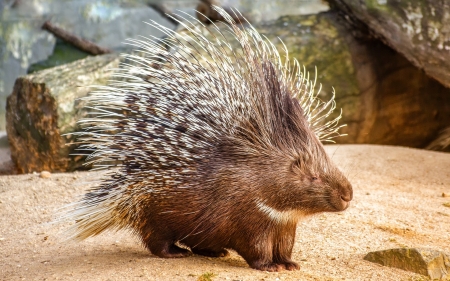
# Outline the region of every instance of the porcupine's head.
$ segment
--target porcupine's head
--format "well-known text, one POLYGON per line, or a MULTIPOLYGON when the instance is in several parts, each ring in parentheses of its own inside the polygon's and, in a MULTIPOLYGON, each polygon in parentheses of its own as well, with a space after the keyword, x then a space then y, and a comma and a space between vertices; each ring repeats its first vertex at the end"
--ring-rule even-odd
POLYGON ((238 159, 244 159, 244 164, 235 171, 237 178, 246 178, 249 185, 256 187, 254 193, 256 205, 263 211, 276 220, 290 220, 296 217, 321 212, 332 212, 343 211, 348 207, 353 195, 351 184, 343 174, 333 163, 325 151, 320 139, 327 140, 338 135, 333 123, 320 122, 335 108, 334 101, 324 103, 318 100, 314 90, 314 85, 309 81, 304 82, 299 89, 276 68, 272 61, 264 61, 259 64, 262 74, 258 83, 252 84, 251 88, 258 88, 259 93, 266 92, 264 102, 255 103, 256 112, 265 112, 259 121, 257 115, 238 124, 235 133, 232 138, 233 145, 228 145, 224 150, 225 158, 238 159), (298 92, 300 96, 293 94, 298 92))
POLYGON ((353 195, 351 184, 339 169, 333 164, 307 118, 305 112, 300 106, 297 100, 285 97, 284 109, 278 113, 284 116, 274 128, 275 133, 271 142, 277 147, 263 152, 268 156, 261 156, 260 165, 264 166, 264 172, 258 172, 258 178, 252 179, 259 188, 257 193, 256 204, 263 211, 277 220, 290 220, 296 217, 321 212, 332 212, 343 211, 348 207, 353 195))
MULTIPOLYGON (((293 215, 302 215, 323 212, 333 212, 346 210, 352 198, 352 187, 350 183, 340 170, 332 163, 308 118, 307 114, 298 101, 287 95, 280 95, 278 99, 282 103, 274 102, 272 107, 273 111, 268 114, 273 118, 270 123, 273 124, 273 132, 267 140, 270 146, 261 146, 252 152, 257 157, 247 162, 244 171, 249 171, 243 176, 249 178, 251 183, 258 187, 256 193, 256 203, 262 211, 268 212, 277 219, 284 220, 293 215)), ((248 131, 249 126, 253 130, 252 135, 258 135, 261 130, 255 125, 250 126, 246 125, 242 126, 248 131)), ((271 89, 272 93, 277 92, 279 89, 271 89)), ((249 160, 253 156, 247 155, 249 160)), ((264 138, 263 134, 258 136, 264 138)))

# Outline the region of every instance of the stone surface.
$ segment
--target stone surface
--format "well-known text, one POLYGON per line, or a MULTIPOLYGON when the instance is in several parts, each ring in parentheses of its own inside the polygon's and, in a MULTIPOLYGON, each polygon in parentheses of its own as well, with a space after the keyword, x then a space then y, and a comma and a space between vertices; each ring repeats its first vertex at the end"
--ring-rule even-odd
POLYGON ((14 165, 11 160, 9 144, 8 141, 6 131, 0 131, 0 175, 9 174, 14 174, 14 165))
MULTIPOLYGON (((286 16, 268 24, 260 24, 255 27, 270 39, 281 51, 283 47, 278 38, 282 39, 288 48, 290 56, 299 60, 312 74, 316 65, 318 70, 317 82, 322 84, 321 98, 328 99, 332 94, 333 86, 336 91, 337 107, 343 109, 342 123, 349 124, 341 131, 349 136, 336 139, 341 143, 369 143, 424 147, 448 124, 450 117, 450 90, 429 77, 392 49, 379 42, 355 36, 352 31, 334 11, 317 15, 303 16, 286 16)), ((72 64, 40 72, 18 79, 16 86, 8 105, 8 136, 11 143, 12 159, 22 173, 42 170, 57 171, 72 170, 80 165, 80 159, 68 158, 69 148, 63 145, 67 140, 62 141, 61 134, 75 130, 75 122, 79 119, 78 106, 74 101, 80 90, 84 96, 87 90, 76 86, 98 84, 95 79, 103 79, 111 73, 96 77, 96 71, 89 71, 90 67, 103 73, 103 65, 84 66, 87 62, 95 62, 94 57, 72 64)))
POLYGON ((368 253, 364 258, 365 260, 380 264, 385 266, 394 267, 428 276, 433 280, 436 279, 443 280, 450 276, 449 274, 450 268, 450 261, 448 256, 444 253, 436 250, 412 248, 398 248, 396 249, 391 249, 372 252, 368 253))
POLYGON ((450 87, 450 2, 439 0, 398 0, 394 1, 378 0, 328 0, 332 5, 344 11, 349 16, 361 21, 367 25, 374 34, 380 38, 387 44, 402 54, 417 67, 424 69, 427 74, 440 82, 445 86, 450 87))
POLYGON ((29 21, 7 20, 0 15, 0 130, 5 130, 5 116, 6 98, 11 92, 16 78, 27 73, 27 68, 32 64, 45 59, 52 53, 56 39, 50 34, 37 28, 35 22, 29 21))
POLYGON ((80 156, 73 156, 69 155, 75 147, 67 145, 74 141, 74 135, 63 135, 78 130, 76 122, 86 112, 82 110, 84 102, 77 99, 87 95, 93 88, 87 87, 93 85, 105 85, 113 72, 111 68, 118 67, 119 61, 118 55, 113 54, 103 56, 91 57, 65 65, 45 70, 26 76, 17 79, 13 92, 7 99, 7 133, 11 151, 11 158, 19 173, 26 173, 45 170, 53 172, 58 171, 69 171, 81 166, 85 160, 80 156))

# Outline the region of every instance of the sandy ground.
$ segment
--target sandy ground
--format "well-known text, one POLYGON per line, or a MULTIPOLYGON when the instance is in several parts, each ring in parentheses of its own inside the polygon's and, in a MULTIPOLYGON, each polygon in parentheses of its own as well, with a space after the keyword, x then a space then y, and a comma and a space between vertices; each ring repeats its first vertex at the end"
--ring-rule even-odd
POLYGON ((142 247, 137 239, 127 232, 107 233, 81 242, 65 241, 63 232, 70 223, 53 223, 60 208, 82 194, 90 185, 83 182, 96 173, 53 174, 49 179, 40 178, 38 174, 14 176, 0 176, 0 280, 196 280, 204 273, 214 273, 213 280, 425 280, 422 276, 397 269, 380 266, 363 260, 364 255, 370 251, 406 246, 413 247, 426 247, 450 253, 450 209, 442 204, 450 202, 450 197, 443 197, 443 193, 450 194, 450 154, 398 147, 359 145, 327 146, 334 160, 346 173, 354 186, 354 202, 346 212, 338 214, 323 214, 304 220, 298 227, 293 259, 300 263, 302 269, 292 272, 269 273, 250 269, 243 259, 235 253, 225 258, 209 258, 196 256, 180 259, 163 259, 153 256, 142 247))

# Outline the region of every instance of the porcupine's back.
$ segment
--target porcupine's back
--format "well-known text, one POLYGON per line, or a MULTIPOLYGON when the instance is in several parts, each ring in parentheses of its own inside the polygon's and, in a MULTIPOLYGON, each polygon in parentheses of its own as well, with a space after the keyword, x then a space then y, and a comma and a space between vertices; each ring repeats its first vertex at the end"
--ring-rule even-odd
MULTIPOLYGON (((328 140, 337 135, 337 118, 327 123, 322 120, 336 107, 332 98, 327 104, 317 100, 313 83, 295 60, 291 67, 287 54, 283 64, 275 46, 263 38, 250 26, 245 29, 238 27, 222 9, 216 7, 229 24, 225 31, 214 26, 215 34, 230 32, 239 43, 240 48, 234 51, 225 36, 220 35, 210 41, 203 36, 204 27, 189 23, 185 25, 187 32, 178 35, 152 21, 151 26, 164 30, 168 36, 162 43, 152 39, 129 40, 142 53, 124 56, 130 63, 124 63, 116 75, 119 79, 107 87, 103 87, 86 99, 93 110, 91 117, 81 121, 87 128, 80 137, 84 145, 80 148, 94 151, 89 157, 89 163, 102 165, 121 163, 113 170, 76 205, 71 213, 77 222, 74 230, 76 238, 84 238, 98 234, 106 229, 139 228, 148 217, 150 197, 156 196, 170 202, 180 188, 194 189, 217 181, 212 170, 217 158, 222 165, 229 165, 237 171, 261 162, 270 163, 273 159, 283 157, 293 159, 303 152, 313 155, 312 138, 328 140), (164 45, 171 46, 169 52, 164 45)), ((228 167, 216 167, 220 170, 228 167)))

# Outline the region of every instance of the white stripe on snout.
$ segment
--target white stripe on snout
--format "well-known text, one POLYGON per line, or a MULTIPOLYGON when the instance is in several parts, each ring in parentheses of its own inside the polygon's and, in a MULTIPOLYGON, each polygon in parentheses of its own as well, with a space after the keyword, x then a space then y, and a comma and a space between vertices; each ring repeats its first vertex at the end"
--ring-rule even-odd
POLYGON ((257 198, 255 201, 257 207, 261 212, 265 214, 273 221, 284 224, 289 222, 296 223, 302 218, 306 216, 306 213, 300 210, 293 209, 289 210, 281 211, 271 207, 264 203, 261 199, 257 198))

